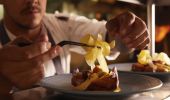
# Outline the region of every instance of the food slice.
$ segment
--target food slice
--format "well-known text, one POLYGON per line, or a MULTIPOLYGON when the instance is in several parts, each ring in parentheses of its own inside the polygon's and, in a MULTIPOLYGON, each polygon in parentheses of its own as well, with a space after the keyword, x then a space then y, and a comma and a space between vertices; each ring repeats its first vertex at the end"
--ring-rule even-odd
POLYGON ((86 52, 85 57, 85 59, 88 65, 91 66, 91 71, 82 72, 78 72, 75 74, 73 74, 72 81, 72 85, 78 90, 84 90, 99 91, 104 90, 118 92, 120 91, 119 85, 119 81, 117 72, 116 68, 112 68, 114 69, 110 72, 109 71, 105 57, 109 55, 110 53, 111 47, 115 48, 115 41, 114 41, 109 44, 108 43, 103 41, 102 38, 102 37, 99 33, 97 37, 98 38, 94 38, 94 36, 90 35, 88 35, 84 36, 81 40, 81 42, 89 45, 93 45, 97 47, 91 48, 85 48, 86 52), (97 60, 99 64, 99 66, 96 66, 95 63, 97 60), (101 48, 98 48, 99 47, 101 48))
POLYGON ((89 85, 95 80, 98 79, 98 75, 95 73, 93 73, 90 77, 81 84, 75 87, 77 90, 86 90, 89 85))

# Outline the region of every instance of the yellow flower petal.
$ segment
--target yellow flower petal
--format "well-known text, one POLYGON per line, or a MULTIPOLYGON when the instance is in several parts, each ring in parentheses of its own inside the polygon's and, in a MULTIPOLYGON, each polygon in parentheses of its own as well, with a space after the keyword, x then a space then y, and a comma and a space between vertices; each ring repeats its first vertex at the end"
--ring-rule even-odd
POLYGON ((111 48, 114 48, 116 44, 115 45, 115 40, 114 40, 109 44, 111 48))
POLYGON ((98 33, 96 41, 97 40, 98 41, 102 41, 102 36, 103 35, 99 34, 98 33))
POLYGON ((107 42, 101 41, 96 41, 95 45, 101 47, 102 52, 104 56, 108 56, 110 53, 110 46, 107 42))
POLYGON ((138 62, 141 64, 145 65, 151 62, 152 62, 152 56, 151 58, 149 50, 142 50, 137 57, 138 58, 138 62))
MULTIPOLYGON (((85 59, 86 61, 89 66, 91 66, 91 68, 92 70, 95 66, 95 61, 97 60, 100 65, 99 67, 103 70, 103 71, 108 73, 109 71, 105 58, 106 55, 107 57, 110 53, 110 46, 106 41, 105 43, 102 39, 102 35, 100 34, 98 34, 97 38, 95 38, 91 35, 87 35, 82 38, 81 41, 83 43, 85 43, 89 45, 95 45, 96 47, 94 48, 86 48, 87 54, 86 52, 85 59), (96 46, 102 47, 100 48, 96 48, 98 47, 96 46)), ((116 43, 112 43, 113 48, 115 44, 116 43)))
POLYGON ((109 71, 105 58, 101 51, 98 53, 97 59, 99 64, 100 64, 99 68, 101 68, 104 72, 108 73, 109 71))
POLYGON ((81 43, 85 43, 89 45, 94 45, 94 37, 93 36, 88 34, 89 35, 85 35, 80 41, 81 43))
POLYGON ((86 62, 90 67, 91 65, 91 69, 93 69, 95 66, 95 62, 97 58, 98 52, 98 48, 94 48, 90 50, 86 53, 85 58, 86 62))

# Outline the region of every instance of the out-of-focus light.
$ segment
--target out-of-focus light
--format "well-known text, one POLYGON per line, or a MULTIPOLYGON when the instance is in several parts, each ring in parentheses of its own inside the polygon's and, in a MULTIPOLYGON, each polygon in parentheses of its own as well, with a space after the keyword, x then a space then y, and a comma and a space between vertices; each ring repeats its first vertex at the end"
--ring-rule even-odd
POLYGON ((100 0, 90 0, 93 2, 98 2, 100 0))
POLYGON ((76 16, 78 14, 76 12, 72 12, 71 11, 70 16, 76 16))
POLYGON ((120 1, 127 2, 137 4, 141 4, 140 1, 136 0, 117 0, 120 1))
POLYGON ((117 0, 106 0, 106 2, 111 3, 115 2, 117 0))
POLYGON ((0 5, 0 19, 2 19, 4 12, 3 11, 3 7, 4 6, 0 5))

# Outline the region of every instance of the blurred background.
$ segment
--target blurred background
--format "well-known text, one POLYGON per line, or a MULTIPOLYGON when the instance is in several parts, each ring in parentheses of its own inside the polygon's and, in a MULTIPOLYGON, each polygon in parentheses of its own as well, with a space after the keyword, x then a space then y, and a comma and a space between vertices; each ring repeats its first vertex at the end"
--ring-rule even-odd
MULTIPOLYGON (((47 12, 49 13, 53 13, 56 11, 73 15, 78 15, 85 16, 90 19, 104 20, 108 20, 125 11, 130 11, 134 13, 142 19, 147 23, 147 16, 148 18, 147 11, 147 2, 150 0, 46 0, 48 1, 47 8, 47 12)), ((170 3, 168 2, 163 5, 156 5, 155 12, 155 20, 156 24, 155 25, 156 27, 155 32, 156 30, 155 39, 155 51, 158 52, 165 52, 170 56, 170 30, 170 3)), ((72 53, 72 57, 76 58, 76 59, 72 59, 71 64, 72 68, 77 67, 86 68, 87 65, 86 64, 84 60, 83 56, 80 55, 75 53, 72 53), (75 60, 77 59, 80 59, 79 61, 75 60)), ((115 61, 108 61, 108 63, 133 62, 137 59, 134 57, 135 53, 135 52, 125 57, 121 56, 115 61)), ((0 6, 0 18, 2 18, 3 14, 3 8, 4 7, 0 6)), ((156 1, 169 1, 167 0, 153 0, 156 1)))
POLYGON ((57 10, 57 11, 65 13, 67 13, 75 15, 82 15, 92 19, 94 18, 100 20, 106 20, 110 18, 115 16, 116 15, 120 14, 120 13, 128 10, 133 12, 145 20, 146 20, 146 7, 137 5, 130 3, 125 2, 117 0, 48 0, 48 7, 47 12, 51 12, 51 13, 57 10))

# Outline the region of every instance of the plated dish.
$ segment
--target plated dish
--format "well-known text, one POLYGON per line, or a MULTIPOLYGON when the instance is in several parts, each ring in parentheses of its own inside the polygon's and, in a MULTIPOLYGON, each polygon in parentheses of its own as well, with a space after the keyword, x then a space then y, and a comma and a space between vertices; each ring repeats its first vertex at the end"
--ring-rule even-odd
POLYGON ((114 66, 113 69, 109 72, 107 73, 105 72, 97 66, 91 71, 92 70, 86 71, 80 71, 82 72, 78 71, 74 72, 72 76, 73 76, 71 80, 71 83, 75 89, 85 91, 110 91, 117 92, 121 91, 120 87, 119 86, 119 81, 117 69, 114 66))
POLYGON ((123 73, 138 74, 142 75, 146 75, 158 78, 159 79, 164 82, 170 82, 170 72, 144 72, 136 71, 132 71, 132 65, 135 63, 116 63, 118 64, 113 64, 109 65, 109 67, 110 69, 116 66, 116 67, 118 71, 119 74, 120 72, 123 73))
POLYGON ((61 93, 64 93, 65 95, 80 96, 88 97, 95 96, 101 97, 108 96, 112 97, 117 96, 129 95, 142 92, 149 91, 155 89, 156 89, 162 86, 162 82, 159 79, 148 76, 135 74, 125 73, 119 73, 119 77, 121 90, 120 92, 106 91, 83 91, 75 89, 71 83, 72 75, 73 74, 63 74, 46 78, 42 80, 41 85, 44 87, 49 88, 61 93))
MULTIPOLYGON (((85 48, 86 52, 85 57, 85 59, 87 63, 91 68, 90 70, 84 71, 80 71, 76 70, 73 74, 61 74, 43 79, 41 83, 41 86, 52 89, 56 91, 65 95, 73 96, 86 97, 109 97, 122 96, 134 94, 142 92, 148 91, 159 88, 162 86, 162 81, 159 80, 159 79, 148 76, 136 74, 128 73, 117 73, 117 71, 116 67, 117 67, 120 72, 119 66, 114 67, 115 66, 110 66, 110 69, 113 69, 109 70, 107 63, 105 59, 106 56, 109 56, 111 48, 115 48, 115 41, 114 41, 109 44, 107 42, 103 41, 102 36, 100 35, 96 38, 90 35, 86 35, 80 42, 85 43, 89 45, 94 45, 94 48, 85 48), (98 61, 98 65, 96 65, 96 61, 98 61)), ((132 64, 128 65, 131 69, 132 64)), ((125 70, 128 71, 132 71, 130 70, 125 70)))
POLYGON ((91 48, 85 48, 86 52, 85 57, 85 59, 87 63, 91 68, 91 69, 84 71, 79 71, 78 69, 74 71, 72 76, 71 83, 71 84, 75 89, 83 91, 103 91, 101 90, 107 91, 111 91, 118 92, 121 90, 119 86, 119 80, 116 67, 114 68, 110 71, 107 65, 107 63, 105 59, 106 56, 109 56, 111 48, 114 48, 115 44, 115 40, 110 43, 103 41, 102 37, 103 36, 99 34, 96 39, 95 37, 91 35, 87 35, 81 39, 81 42, 89 45, 93 45, 95 47, 91 48), (98 62, 98 64, 95 63, 98 62))
POLYGON ((132 71, 132 65, 135 63, 116 63, 118 64, 113 64, 109 65, 109 68, 112 69, 114 67, 116 67, 118 71, 119 72, 130 73, 134 74, 133 73, 137 74, 150 75, 154 75, 152 76, 157 75, 166 76, 170 76, 170 72, 146 72, 136 71, 132 71))
POLYGON ((151 57, 149 50, 141 50, 141 51, 137 56, 137 62, 132 65, 132 71, 137 72, 166 72, 164 73, 168 72, 166 73, 170 72, 170 59, 167 54, 163 52, 159 53, 154 53, 151 57))

